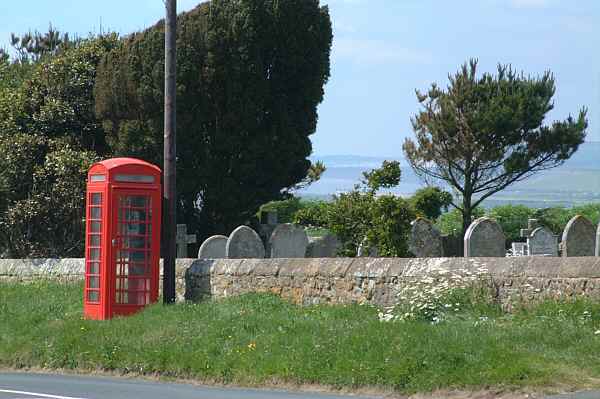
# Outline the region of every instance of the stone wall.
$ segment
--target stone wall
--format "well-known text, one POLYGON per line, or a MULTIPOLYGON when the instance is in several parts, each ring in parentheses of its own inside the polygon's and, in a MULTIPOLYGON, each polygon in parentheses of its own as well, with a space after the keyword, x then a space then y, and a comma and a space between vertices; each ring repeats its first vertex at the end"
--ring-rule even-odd
MULTIPOLYGON (((69 280, 73 281, 78 280, 83 280, 84 276, 85 266, 84 258, 66 258, 64 259, 0 259, 0 281, 30 281, 36 279, 46 279, 69 280)), ((178 259, 176 265, 176 293, 178 300, 184 300, 185 284, 185 272, 193 260, 183 259, 178 259)), ((162 260, 161 263, 161 279, 160 289, 162 289, 162 260)))
POLYGON ((186 274, 186 298, 196 301, 211 297, 220 298, 250 292, 272 292, 300 304, 365 302, 383 306, 392 304, 401 285, 435 275, 441 270, 459 274, 476 274, 483 268, 489 270, 482 277, 493 288, 498 298, 505 306, 522 299, 529 301, 546 298, 565 298, 580 294, 600 298, 600 258, 590 257, 578 258, 518 257, 505 258, 432 258, 428 259, 378 258, 279 259, 215 260, 197 260, 192 262, 186 274))
MULTIPOLYGON (((208 298, 221 298, 249 292, 272 292, 300 304, 365 302, 383 306, 392 304, 399 289, 404 285, 444 271, 460 274, 474 274, 483 268, 488 269, 483 278, 494 288, 497 297, 504 303, 510 303, 512 299, 524 299, 528 301, 546 298, 561 298, 585 295, 600 298, 600 257, 563 258, 543 257, 510 257, 506 258, 439 258, 417 259, 392 258, 250 259, 225 259, 213 260, 177 259, 177 299, 185 298, 196 301, 208 298)), ((13 280, 26 281, 39 278, 83 279, 84 259, 46 259, 14 260, 0 259, 0 280, 13 280)))

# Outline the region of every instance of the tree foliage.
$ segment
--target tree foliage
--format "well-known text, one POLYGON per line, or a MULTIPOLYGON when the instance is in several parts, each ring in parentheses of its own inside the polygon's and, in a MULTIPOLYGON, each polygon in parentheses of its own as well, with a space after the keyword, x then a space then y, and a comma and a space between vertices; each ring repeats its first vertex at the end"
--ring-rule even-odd
POLYGON ((78 42, 69 49, 42 57, 34 62, 5 61, 4 68, 0 68, 1 78, 4 85, 0 90, 0 151, 3 155, 0 159, 0 254, 13 257, 33 257, 83 256, 83 216, 86 173, 90 165, 107 150, 101 125, 94 116, 93 88, 96 68, 102 55, 116 43, 116 35, 89 38, 78 42))
POLYGON ((416 140, 406 139, 403 147, 405 154, 416 174, 426 181, 445 181, 457 191, 462 199, 462 203, 453 203, 463 214, 463 232, 471 222, 472 212, 482 201, 513 183, 524 179, 540 171, 558 166, 571 157, 585 138, 587 125, 586 109, 582 109, 576 118, 569 116, 565 121, 556 121, 549 125, 543 125, 545 117, 553 108, 552 98, 555 93, 555 83, 553 75, 549 72, 535 78, 515 73, 510 66, 498 65, 497 76, 487 73, 477 76, 477 60, 466 64, 453 76, 449 76, 450 84, 444 91, 435 84, 425 93, 416 92, 422 108, 412 120, 416 140))
POLYGON ((294 222, 307 226, 325 228, 337 235, 342 243, 341 255, 353 257, 357 254, 358 247, 362 244, 369 248, 376 248, 380 256, 409 256, 407 240, 411 222, 415 217, 415 213, 408 200, 390 194, 378 195, 378 191, 382 188, 391 188, 398 184, 400 179, 400 170, 399 163, 395 161, 384 161, 381 167, 364 173, 362 182, 349 192, 336 195, 331 202, 314 202, 296 212, 294 222))
POLYGON ((437 187, 425 187, 416 191, 410 199, 411 204, 415 210, 418 216, 424 217, 430 220, 436 220, 441 215, 443 211, 447 211, 453 199, 451 194, 437 187))
MULTIPOLYGON (((248 220, 264 202, 284 197, 285 192, 306 179, 311 163, 307 158, 312 150, 309 136, 316 131, 317 105, 323 100, 323 87, 329 76, 329 59, 332 37, 331 24, 327 7, 320 7, 318 0, 214 0, 178 17, 177 58, 178 67, 177 84, 177 179, 179 207, 178 217, 188 222, 195 221, 196 232, 201 236, 218 233, 229 233, 235 226, 248 220)), ((116 155, 129 154, 161 165, 163 125, 164 20, 156 26, 127 38, 118 48, 106 55, 101 64, 95 90, 97 115, 102 118, 109 142, 116 155)))
POLYGON ((74 257, 83 255, 84 225, 84 200, 86 176, 87 170, 97 158, 93 152, 81 150, 64 139, 47 139, 41 135, 21 134, 0 137, 0 152, 6 155, 0 158, 0 237, 4 254, 11 257, 74 257))

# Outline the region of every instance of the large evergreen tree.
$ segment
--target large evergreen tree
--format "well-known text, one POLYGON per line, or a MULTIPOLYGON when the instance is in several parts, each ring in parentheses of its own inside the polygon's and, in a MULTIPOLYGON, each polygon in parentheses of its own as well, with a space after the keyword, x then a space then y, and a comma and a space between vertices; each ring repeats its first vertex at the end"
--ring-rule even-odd
POLYGON ((406 139, 403 149, 415 173, 428 182, 434 180, 446 182, 458 192, 461 199, 453 204, 463 214, 463 234, 471 222, 473 210, 487 198, 514 183, 541 171, 559 166, 571 157, 585 138, 587 125, 586 109, 581 110, 577 118, 569 117, 563 121, 556 121, 549 125, 544 125, 545 116, 553 109, 552 97, 555 93, 555 82, 551 72, 546 72, 539 78, 527 77, 516 73, 508 66, 499 66, 497 75, 486 73, 477 77, 477 60, 465 65, 451 78, 449 86, 444 90, 433 84, 427 93, 416 93, 422 108, 412 120, 416 140, 406 139))
MULTIPOLYGON (((307 158, 312 150, 309 136, 315 132, 317 120, 317 106, 323 99, 323 87, 329 77, 332 30, 327 7, 320 7, 318 0, 214 0, 178 17, 177 60, 177 180, 179 205, 178 217, 188 223, 195 222, 199 235, 226 233, 251 217, 262 203, 282 197, 282 192, 304 180, 311 165, 307 158)), ((136 156, 161 164, 163 125, 164 20, 154 27, 126 38, 120 47, 106 56, 100 67, 95 91, 97 115, 103 119, 108 141, 115 154, 136 156)))

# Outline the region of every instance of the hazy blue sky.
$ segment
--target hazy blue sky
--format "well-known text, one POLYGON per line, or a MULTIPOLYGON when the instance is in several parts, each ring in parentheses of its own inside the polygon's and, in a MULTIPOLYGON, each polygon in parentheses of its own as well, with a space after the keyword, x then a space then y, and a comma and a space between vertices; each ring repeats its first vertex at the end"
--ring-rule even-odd
MULTIPOLYGON (((570 113, 575 114, 581 106, 588 106, 591 125, 588 140, 600 141, 600 0, 328 0, 333 21, 335 34, 332 58, 332 76, 326 88, 325 100, 319 110, 320 117, 317 133, 312 136, 316 155, 343 154, 399 156, 404 137, 412 134, 409 118, 418 108, 414 93, 414 88, 425 89, 434 81, 446 86, 448 72, 453 72, 469 57, 478 57, 483 70, 494 70, 498 62, 510 63, 517 69, 536 75, 549 69, 554 72, 557 82, 556 107, 550 119, 564 118, 570 113)), ((50 22, 60 30, 83 35, 90 31, 97 32, 102 24, 104 30, 115 30, 123 34, 144 28, 163 16, 163 0, 108 0, 98 1, 76 0, 22 0, 15 2, 0 0, 0 47, 7 47, 10 32, 22 33, 28 30, 45 30, 50 22)), ((198 0, 178 0, 179 10, 187 10, 198 4, 198 0)))

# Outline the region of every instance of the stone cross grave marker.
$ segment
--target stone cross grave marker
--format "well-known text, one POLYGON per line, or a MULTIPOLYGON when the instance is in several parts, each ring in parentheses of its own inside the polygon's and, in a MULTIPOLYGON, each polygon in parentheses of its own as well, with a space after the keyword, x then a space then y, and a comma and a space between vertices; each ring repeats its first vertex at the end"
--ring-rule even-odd
POLYGON ((528 238, 533 231, 540 226, 537 219, 533 219, 531 218, 529 219, 528 220, 528 227, 525 229, 520 229, 520 237, 524 238, 528 238))
POLYGON ((226 254, 226 246, 228 237, 221 235, 216 235, 210 237, 203 242, 199 249, 198 256, 199 259, 220 259, 225 258, 226 254))
POLYGON ((430 221, 424 218, 418 218, 411 223, 411 230, 409 240, 409 250, 418 258, 434 258, 443 256, 443 249, 441 235, 440 233, 430 221))
POLYGON ((568 257, 594 256, 596 243, 596 230, 591 221, 581 215, 577 215, 570 220, 565 228, 562 238, 562 257, 568 257))
POLYGON ((476 220, 470 225, 465 234, 464 241, 464 257, 506 257, 505 242, 505 236, 500 225, 493 219, 483 217, 476 220))
POLYGON ((265 249, 262 241, 259 235, 254 230, 247 226, 238 226, 230 235, 227 241, 226 248, 226 258, 233 259, 240 259, 261 258, 265 258, 265 249))
POLYGON ((527 238, 528 252, 531 256, 547 256, 558 257, 558 237, 555 235, 550 230, 543 226, 541 226, 534 229, 527 238))
POLYGON ((188 252, 187 245, 189 244, 196 243, 196 235, 192 234, 187 234, 187 224, 177 224, 176 242, 177 252, 177 258, 188 258, 188 252))
POLYGON ((269 240, 270 254, 270 258, 304 258, 306 254, 306 250, 309 243, 307 234, 301 226, 287 223, 289 224, 281 224, 276 227, 269 240))
POLYGON ((261 217, 261 223, 258 227, 258 233, 263 242, 267 256, 270 256, 271 252, 271 246, 270 239, 272 234, 278 225, 278 214, 276 210, 266 211, 262 212, 261 217))

